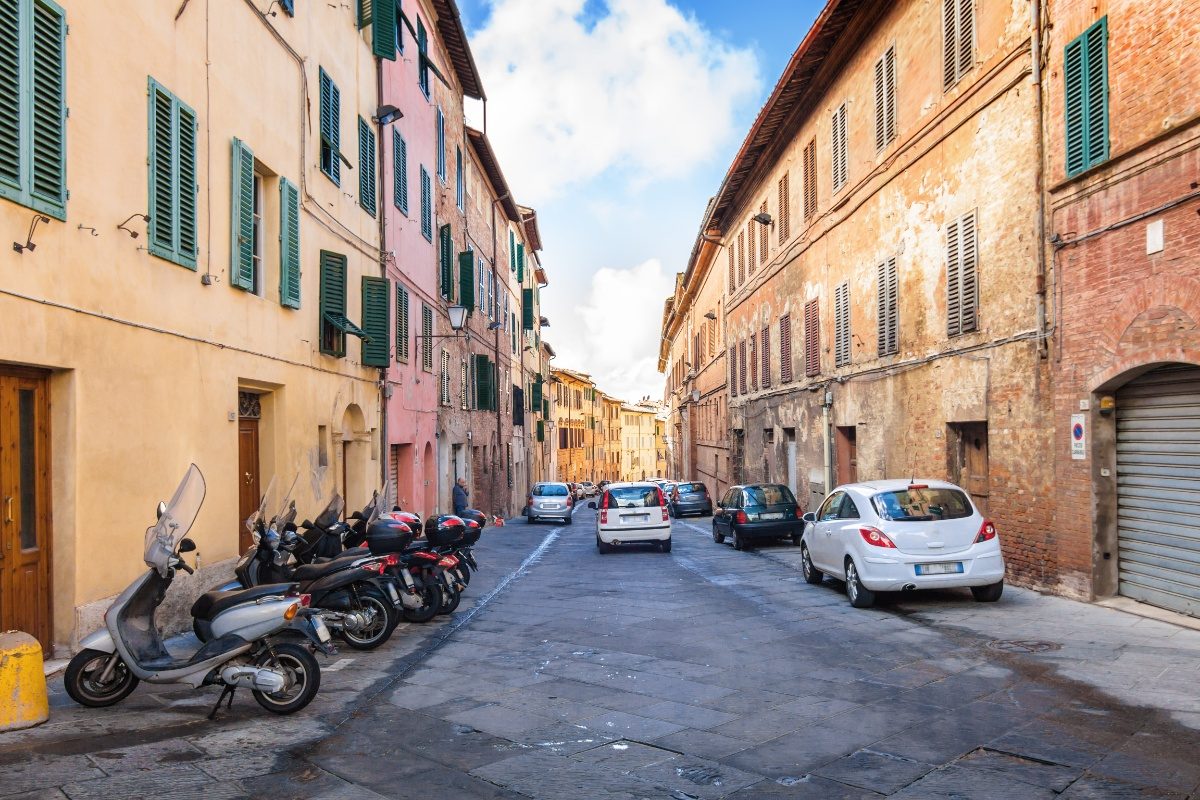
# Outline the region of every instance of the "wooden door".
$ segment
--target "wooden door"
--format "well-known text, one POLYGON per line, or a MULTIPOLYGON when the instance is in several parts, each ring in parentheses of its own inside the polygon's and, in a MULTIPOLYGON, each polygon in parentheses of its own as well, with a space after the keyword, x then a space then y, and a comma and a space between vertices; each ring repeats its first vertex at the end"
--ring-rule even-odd
POLYGON ((259 419, 242 417, 239 419, 238 438, 239 466, 239 517, 238 521, 239 541, 239 552, 243 552, 251 546, 252 542, 250 534, 245 525, 245 521, 257 510, 261 501, 261 493, 259 463, 259 419))
POLYGON ((49 403, 46 376, 39 371, 0 370, 0 631, 12 629, 22 630, 36 637, 46 652, 51 649, 50 578, 50 496, 49 403))
POLYGON ((969 423, 958 425, 959 469, 959 483, 970 495, 981 512, 987 513, 990 482, 989 477, 988 436, 987 423, 969 423))
POLYGON ((852 426, 836 427, 836 450, 837 472, 837 485, 857 482, 856 427, 852 426))

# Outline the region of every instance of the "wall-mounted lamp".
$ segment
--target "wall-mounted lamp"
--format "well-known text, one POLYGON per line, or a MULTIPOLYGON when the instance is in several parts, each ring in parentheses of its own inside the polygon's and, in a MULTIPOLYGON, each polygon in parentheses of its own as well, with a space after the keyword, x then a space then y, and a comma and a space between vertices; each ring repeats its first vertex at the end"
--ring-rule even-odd
POLYGON ((426 336, 422 334, 417 334, 414 339, 424 339, 457 338, 465 325, 467 316, 467 310, 465 306, 456 304, 448 307, 447 311, 451 328, 455 333, 447 335, 436 335, 426 336))
POLYGON ((144 222, 148 224, 150 220, 149 214, 134 213, 117 226, 117 229, 126 231, 134 239, 138 238, 139 233, 127 227, 128 223, 137 218, 141 218, 144 222))
POLYGON ((84 226, 81 224, 77 224, 77 230, 90 232, 92 237, 97 237, 98 233, 94 227, 84 226))
POLYGON ((761 212, 750 219, 765 226, 770 226, 773 221, 772 217, 766 212, 761 212))
POLYGON ((490 331, 497 330, 503 327, 503 322, 493 322, 488 325, 487 330, 490 331))
POLYGON ((402 118, 404 116, 401 110, 397 106, 390 104, 385 104, 378 108, 373 121, 380 125, 387 125, 402 118))
POLYGON ((717 317, 714 311, 708 311, 703 315, 705 319, 712 321, 716 321, 717 317))
POLYGON ((27 240, 24 244, 14 241, 12 245, 14 251, 20 254, 27 250, 31 252, 35 250, 36 246, 32 239, 36 228, 39 222, 50 223, 50 218, 44 215, 35 213, 32 220, 27 236, 27 240))

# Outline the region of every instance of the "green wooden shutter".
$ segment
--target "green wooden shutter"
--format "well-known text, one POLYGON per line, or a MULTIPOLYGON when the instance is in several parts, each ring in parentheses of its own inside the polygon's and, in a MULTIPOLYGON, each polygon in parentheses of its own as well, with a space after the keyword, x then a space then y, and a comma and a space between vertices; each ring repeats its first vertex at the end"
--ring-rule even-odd
POLYGON ((523 283, 525 270, 525 246, 522 242, 517 245, 516 267, 518 283, 523 283))
POLYGON ((249 291, 255 290, 254 237, 254 158, 251 149, 235 136, 232 142, 231 217, 231 252, 230 281, 233 286, 249 291))
POLYGON ((357 0, 357 25, 360 30, 371 24, 373 19, 373 0, 357 0))
POLYGON ((375 56, 394 61, 396 57, 396 35, 397 13, 395 0, 375 0, 372 16, 372 49, 375 56))
POLYGON ((439 227, 439 263, 441 295, 448 300, 453 299, 453 244, 451 227, 448 223, 439 227))
POLYGON ((149 189, 150 201, 149 248, 151 253, 195 270, 198 247, 197 229, 196 113, 150 77, 149 82, 149 189))
POLYGON ((345 317, 345 306, 346 256, 326 251, 320 251, 320 317, 319 324, 321 352, 339 357, 345 355, 345 333, 330 321, 329 317, 345 317))
POLYGON ((387 279, 370 276, 362 276, 362 329, 367 335, 362 344, 362 363, 369 366, 386 367, 390 364, 389 313, 390 283, 387 279))
POLYGON ((510 229, 509 232, 509 251, 510 271, 516 271, 516 241, 514 232, 510 229))
POLYGON ((300 308, 301 290, 300 247, 300 215, 298 187, 286 178, 280 178, 280 301, 283 306, 296 309, 300 308))
POLYGON ((432 241, 433 233, 432 196, 431 178, 425 167, 421 165, 420 170, 421 214, 421 226, 422 234, 427 241, 432 241))
POLYGON ((18 201, 23 187, 22 163, 21 70, 21 28, 19 20, 19 10, 20 0, 0 0, 0 188, 4 196, 18 201))
POLYGON ((474 311, 476 303, 473 266, 474 262, 474 254, 470 251, 465 251, 460 253, 458 257, 459 287, 459 304, 465 306, 470 314, 474 311))
POLYGON ((407 145, 406 141, 397 129, 393 128, 393 198, 394 204, 406 217, 409 212, 407 166, 407 145))
POLYGON ((549 418, 549 402, 548 398, 544 397, 542 403, 542 415, 547 418, 549 418))
POLYGON ((534 309, 533 298, 534 294, 532 289, 522 289, 522 326, 523 330, 530 331, 534 329, 534 309))
POLYGON ((320 67, 319 72, 319 92, 320 150, 320 170, 329 177, 335 184, 340 186, 340 91, 326 72, 320 67))
POLYGON ((1064 102, 1066 134, 1065 146, 1067 175, 1072 176, 1109 159, 1109 117, 1108 113, 1107 16, 1099 20, 1066 46, 1064 53, 1064 102))
POLYGON ((65 218, 66 189, 65 180, 65 38, 66 30, 64 14, 58 6, 45 0, 37 0, 29 5, 32 10, 32 44, 29 63, 31 89, 30 96, 31 113, 29 134, 32 144, 25 149, 30 161, 30 205, 61 219, 65 218))
POLYGON ((493 392, 490 379, 489 362, 486 355, 478 354, 473 356, 476 379, 475 384, 476 390, 475 405, 478 410, 494 410, 492 403, 493 392))
POLYGON ((178 197, 177 201, 179 234, 177 248, 178 260, 184 265, 195 269, 198 252, 198 201, 196 115, 189 107, 176 100, 178 132, 178 156, 177 173, 178 197))
POLYGON ((360 206, 372 216, 376 216, 377 206, 376 198, 377 192, 376 185, 376 139, 375 134, 368 122, 360 116, 358 120, 359 160, 359 184, 360 206))
POLYGON ((545 426, 544 422, 542 420, 538 420, 536 430, 536 442, 544 442, 545 434, 544 432, 545 426))
POLYGON ((398 283, 396 287, 396 357, 398 361, 407 362, 410 356, 410 339, 409 294, 408 289, 398 283))
POLYGON ((428 98, 430 94, 428 58, 427 54, 428 46, 428 36, 422 20, 418 16, 416 37, 418 48, 418 84, 424 95, 428 98))
POLYGON ((535 412, 536 413, 540 411, 543 397, 543 384, 540 378, 532 384, 532 406, 535 412))

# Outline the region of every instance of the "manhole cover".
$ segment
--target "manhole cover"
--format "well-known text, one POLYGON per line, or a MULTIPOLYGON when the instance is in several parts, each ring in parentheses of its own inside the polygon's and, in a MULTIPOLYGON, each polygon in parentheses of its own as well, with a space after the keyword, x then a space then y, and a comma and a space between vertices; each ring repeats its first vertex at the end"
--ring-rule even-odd
POLYGON ((995 640, 987 643, 989 648, 997 651, 1015 653, 1034 653, 1061 650, 1061 645, 1057 643, 1035 640, 995 640))

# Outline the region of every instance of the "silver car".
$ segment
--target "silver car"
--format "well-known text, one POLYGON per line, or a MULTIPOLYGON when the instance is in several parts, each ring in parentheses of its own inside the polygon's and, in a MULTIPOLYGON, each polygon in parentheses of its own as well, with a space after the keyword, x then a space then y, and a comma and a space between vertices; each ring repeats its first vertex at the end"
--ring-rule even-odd
POLYGON ((538 483, 533 487, 527 499, 526 517, 527 523, 531 524, 540 518, 553 518, 560 519, 567 524, 571 524, 574 505, 574 501, 569 487, 566 483, 552 482, 538 483))

